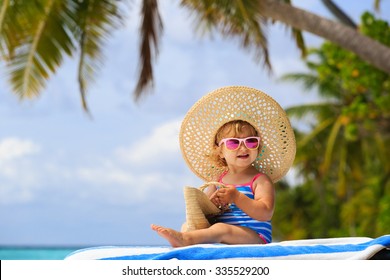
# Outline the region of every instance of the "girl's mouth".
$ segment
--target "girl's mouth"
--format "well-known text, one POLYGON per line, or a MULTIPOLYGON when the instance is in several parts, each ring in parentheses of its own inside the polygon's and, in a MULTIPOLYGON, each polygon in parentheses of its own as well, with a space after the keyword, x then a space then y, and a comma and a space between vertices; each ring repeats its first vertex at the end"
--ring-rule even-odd
POLYGON ((244 155, 239 155, 236 157, 243 159, 245 159, 249 157, 249 154, 242 154, 244 155))

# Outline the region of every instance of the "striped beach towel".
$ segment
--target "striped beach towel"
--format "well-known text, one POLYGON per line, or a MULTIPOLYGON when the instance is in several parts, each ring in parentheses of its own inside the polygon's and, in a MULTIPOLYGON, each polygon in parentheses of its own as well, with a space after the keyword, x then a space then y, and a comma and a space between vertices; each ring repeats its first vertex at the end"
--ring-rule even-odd
POLYGON ((78 250, 68 255, 65 259, 70 260, 170 260, 174 259, 179 260, 205 260, 228 259, 269 259, 274 260, 281 259, 285 260, 289 259, 302 260, 330 260, 353 259, 390 259, 390 235, 386 235, 376 238, 356 237, 313 239, 277 242, 263 245, 235 245, 209 244, 195 245, 178 248, 174 248, 167 246, 110 246, 94 247, 78 250))

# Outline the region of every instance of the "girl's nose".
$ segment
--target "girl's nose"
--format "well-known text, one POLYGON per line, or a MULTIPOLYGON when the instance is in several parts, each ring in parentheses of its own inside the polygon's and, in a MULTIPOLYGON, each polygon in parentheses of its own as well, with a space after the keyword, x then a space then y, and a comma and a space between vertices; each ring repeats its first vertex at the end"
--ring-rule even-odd
POLYGON ((242 150, 242 149, 246 150, 247 148, 244 142, 240 142, 238 150, 242 150))

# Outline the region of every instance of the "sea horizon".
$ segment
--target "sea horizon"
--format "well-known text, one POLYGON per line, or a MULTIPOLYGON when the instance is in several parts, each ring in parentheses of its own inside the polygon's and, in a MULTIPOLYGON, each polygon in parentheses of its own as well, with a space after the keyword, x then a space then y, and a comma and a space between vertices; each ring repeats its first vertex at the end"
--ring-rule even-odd
POLYGON ((116 246, 128 246, 132 247, 153 246, 162 246, 160 245, 130 245, 125 245, 0 245, 0 260, 63 260, 67 256, 72 253, 78 250, 95 247, 116 246))
POLYGON ((86 247, 79 246, 73 247, 75 246, 39 246, 31 245, 23 246, 19 245, 15 246, 10 246, 0 246, 0 260, 62 260, 68 255, 73 252, 86 247))

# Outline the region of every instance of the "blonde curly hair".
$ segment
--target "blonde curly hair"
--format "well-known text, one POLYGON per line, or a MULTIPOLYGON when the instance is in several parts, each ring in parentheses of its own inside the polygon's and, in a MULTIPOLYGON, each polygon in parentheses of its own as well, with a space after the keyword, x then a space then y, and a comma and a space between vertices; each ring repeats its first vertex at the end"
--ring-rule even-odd
MULTIPOLYGON (((244 128, 248 127, 252 136, 259 136, 255 128, 249 123, 245 121, 241 120, 236 120, 223 124, 218 130, 216 134, 213 148, 210 154, 210 161, 217 167, 227 167, 226 159, 220 157, 221 147, 218 145, 222 139, 228 135, 231 137, 236 137, 241 134, 244 128)), ((258 149, 260 153, 261 144, 258 149)))

